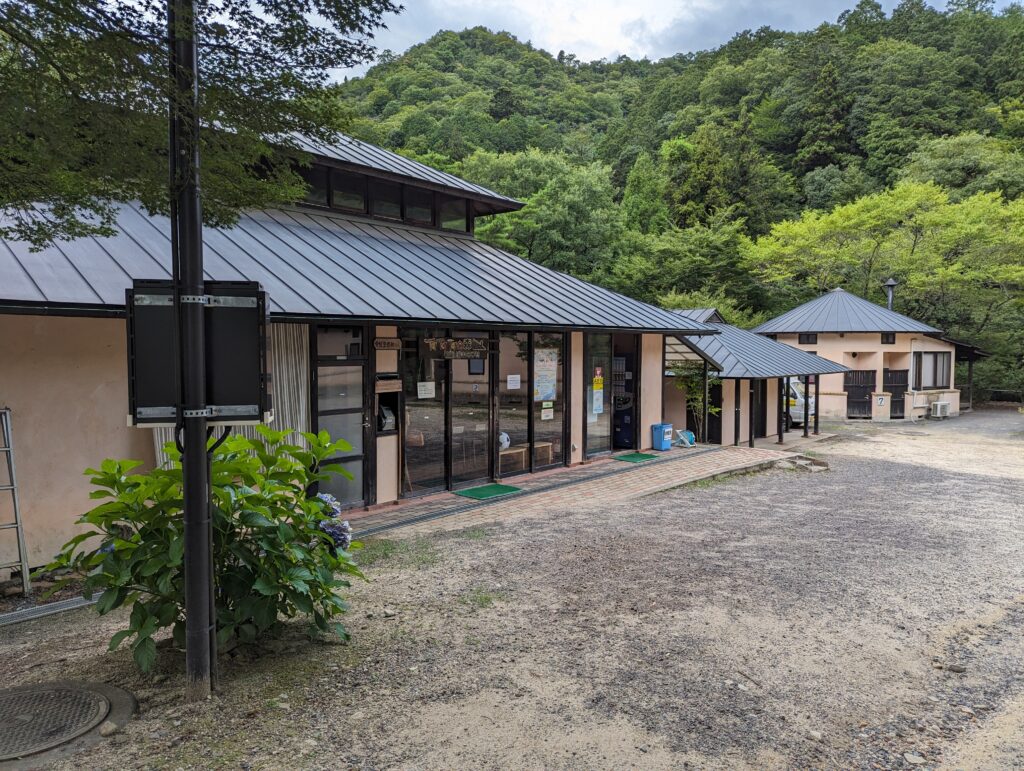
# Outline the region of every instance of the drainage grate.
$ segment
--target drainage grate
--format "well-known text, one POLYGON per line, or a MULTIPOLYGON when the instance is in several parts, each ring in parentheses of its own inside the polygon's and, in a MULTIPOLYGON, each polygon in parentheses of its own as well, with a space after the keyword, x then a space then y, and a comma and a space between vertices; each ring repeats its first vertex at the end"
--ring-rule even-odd
POLYGON ((21 687, 0 691, 0 761, 12 760, 51 749, 79 737, 99 725, 107 716, 111 709, 111 703, 105 695, 83 684, 65 683, 49 683, 21 687))

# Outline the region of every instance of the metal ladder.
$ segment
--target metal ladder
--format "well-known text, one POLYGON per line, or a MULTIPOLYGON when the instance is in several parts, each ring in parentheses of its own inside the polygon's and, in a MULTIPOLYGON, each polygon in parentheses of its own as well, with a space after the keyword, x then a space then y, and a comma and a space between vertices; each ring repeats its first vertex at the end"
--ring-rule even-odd
POLYGON ((19 568, 23 592, 27 596, 30 591, 28 556, 25 542, 20 510, 15 467, 11 417, 11 410, 5 407, 0 409, 0 453, 5 457, 8 475, 9 484, 0 485, 0 492, 8 492, 12 494, 14 522, 0 524, 0 530, 7 530, 14 529, 16 533, 19 559, 15 562, 0 564, 0 569, 19 568))

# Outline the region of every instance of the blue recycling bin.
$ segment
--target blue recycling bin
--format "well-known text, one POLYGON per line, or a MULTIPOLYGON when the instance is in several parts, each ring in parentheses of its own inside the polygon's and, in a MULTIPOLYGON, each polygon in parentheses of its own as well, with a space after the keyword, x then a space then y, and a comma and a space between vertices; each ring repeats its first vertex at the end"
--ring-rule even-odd
POLYGON ((671 449, 673 434, 673 425, 669 423, 652 424, 652 445, 655 450, 663 451, 671 449))

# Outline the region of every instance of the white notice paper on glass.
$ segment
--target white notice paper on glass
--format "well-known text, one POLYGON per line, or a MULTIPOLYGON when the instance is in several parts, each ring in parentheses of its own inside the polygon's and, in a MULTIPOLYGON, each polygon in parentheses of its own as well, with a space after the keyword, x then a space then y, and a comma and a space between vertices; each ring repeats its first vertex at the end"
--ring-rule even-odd
POLYGON ((550 408, 546 408, 541 410, 541 420, 553 420, 554 414, 554 410, 550 408))
POLYGON ((434 398, 436 394, 436 385, 434 381, 423 381, 417 383, 417 397, 420 399, 434 398))
POLYGON ((518 374, 509 374, 507 377, 507 386, 508 390, 519 390, 521 387, 521 376, 518 374))
POLYGON ((603 400, 604 395, 603 390, 594 390, 592 400, 592 411, 594 415, 603 414, 604 411, 603 400))

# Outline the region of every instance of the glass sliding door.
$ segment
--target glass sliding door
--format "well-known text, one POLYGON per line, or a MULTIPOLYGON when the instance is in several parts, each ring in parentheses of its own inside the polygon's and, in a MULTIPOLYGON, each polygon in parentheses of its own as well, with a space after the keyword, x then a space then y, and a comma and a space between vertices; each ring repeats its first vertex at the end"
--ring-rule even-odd
MULTIPOLYGON (((479 358, 467 359, 455 358, 448 361, 451 373, 450 413, 451 417, 451 469, 453 486, 461 486, 476 482, 487 481, 491 478, 490 458, 492 445, 491 438, 490 372, 489 354, 485 353, 479 358)), ((456 340, 474 338, 488 340, 490 336, 488 332, 458 331, 453 335, 456 340)), ((485 344, 485 349, 489 350, 490 346, 485 344)))
POLYGON ((529 348, 529 333, 503 332, 500 336, 498 362, 498 475, 504 477, 529 471, 529 419, 530 415, 529 348))
POLYGON ((399 361, 399 367, 403 388, 404 413, 401 425, 401 433, 404 443, 402 458, 402 484, 400 493, 403 497, 418 495, 445 490, 447 486, 446 434, 445 414, 447 381, 447 362, 435 352, 428 351, 423 338, 435 336, 434 331, 421 330, 402 330, 402 349, 399 361))
POLYGON ((612 338, 610 334, 587 334, 585 337, 584 376, 585 408, 585 453, 587 457, 612 452, 612 416, 611 393, 612 338))
POLYGON ((538 333, 534 337, 533 370, 533 392, 532 407, 534 426, 534 438, 533 453, 535 469, 562 464, 564 460, 564 450, 563 446, 565 411, 564 407, 563 376, 564 335, 560 334, 538 333))
POLYGON ((344 506, 357 506, 365 504, 364 475, 365 453, 371 430, 365 395, 365 373, 367 362, 363 329, 355 327, 324 327, 317 328, 316 337, 315 409, 317 430, 326 430, 334 440, 343 439, 351 445, 351 449, 329 461, 345 467, 352 476, 350 480, 337 473, 319 485, 318 492, 332 494, 344 506))

